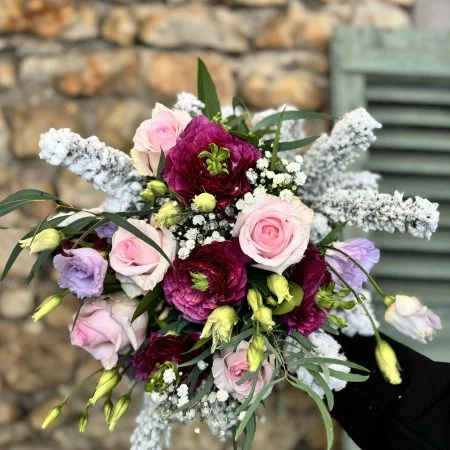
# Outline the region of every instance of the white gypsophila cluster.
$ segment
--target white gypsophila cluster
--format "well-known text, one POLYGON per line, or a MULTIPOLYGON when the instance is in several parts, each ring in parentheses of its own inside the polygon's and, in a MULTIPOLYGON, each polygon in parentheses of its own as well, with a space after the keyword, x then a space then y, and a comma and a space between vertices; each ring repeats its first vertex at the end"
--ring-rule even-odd
POLYGON ((40 158, 53 165, 62 165, 83 179, 92 183, 94 188, 107 193, 107 199, 103 206, 104 211, 115 212, 137 209, 141 199, 139 195, 145 185, 145 179, 137 174, 134 168, 132 159, 121 151, 111 148, 94 136, 85 139, 68 129, 61 129, 57 130, 53 128, 41 135, 39 144, 40 150, 40 158))
POLYGON ((381 128, 381 124, 371 117, 369 113, 363 108, 359 108, 346 114, 343 119, 336 123, 330 135, 324 134, 314 143, 304 157, 304 169, 308 178, 306 183, 300 191, 301 195, 305 198, 310 199, 322 194, 329 188, 333 188, 333 181, 337 174, 341 174, 362 152, 366 151, 375 140, 374 130, 381 128))
MULTIPOLYGON (((296 192, 297 188, 305 183, 306 175, 302 170, 303 164, 303 157, 300 155, 295 156, 294 160, 289 160, 285 158, 279 159, 284 169, 275 171, 270 169, 271 152, 266 151, 263 157, 257 160, 255 168, 248 169, 246 173, 249 183, 255 187, 255 191, 259 190, 267 193, 285 197, 285 200, 292 199, 292 196, 286 196, 286 191, 296 192)), ((237 207, 238 209, 242 209, 243 205, 241 201, 237 207)))
POLYGON ((323 195, 315 199, 312 203, 312 208, 321 212, 332 222, 358 226, 364 231, 370 231, 377 230, 391 233, 398 231, 422 238, 430 238, 437 227, 439 219, 438 205, 420 197, 410 198, 405 200, 400 192, 395 191, 393 195, 363 190, 346 190, 342 189, 330 190, 323 195))
POLYGON ((208 244, 216 241, 223 242, 230 239, 234 223, 228 219, 226 213, 217 212, 203 213, 198 212, 187 217, 181 222, 172 226, 170 230, 179 242, 178 258, 182 259, 187 259, 193 249, 199 246, 208 244))
MULTIPOLYGON (((311 333, 307 339, 314 345, 314 349, 307 351, 300 347, 292 337, 288 337, 286 341, 285 352, 296 354, 296 358, 304 353, 306 357, 318 357, 338 359, 344 361, 348 360, 341 351, 341 346, 332 336, 322 330, 311 333)), ((289 370, 297 375, 298 379, 313 389, 322 399, 325 393, 318 383, 314 379, 313 375, 303 366, 296 365, 293 363, 288 363, 289 370)), ((347 383, 344 381, 331 376, 327 376, 321 373, 322 378, 327 384, 331 390, 338 391, 344 389, 347 383)), ((328 368, 341 372, 348 373, 351 369, 347 366, 338 364, 326 364, 328 368)))
MULTIPOLYGON (((347 322, 347 326, 339 329, 341 333, 349 337, 354 337, 355 335, 368 336, 374 336, 374 331, 371 322, 364 309, 360 304, 356 304, 351 310, 333 309, 332 314, 343 319, 347 322)), ((376 327, 379 328, 379 323, 376 319, 372 303, 372 297, 370 291, 362 289, 360 293, 364 298, 364 303, 367 310, 371 316, 376 327)), ((351 296, 349 300, 354 299, 351 296)))
POLYGON ((314 217, 312 227, 310 233, 310 239, 311 243, 315 244, 319 243, 323 239, 331 232, 332 228, 329 224, 327 218, 322 214, 314 211, 314 217))
POLYGON ((197 98, 194 94, 187 92, 182 92, 177 95, 177 100, 174 106, 174 109, 184 111, 195 117, 196 116, 203 114, 203 109, 205 108, 205 104, 197 98))
POLYGON ((222 441, 231 436, 232 429, 238 424, 238 419, 235 412, 239 405, 236 401, 225 396, 226 392, 224 391, 219 391, 217 392, 211 392, 208 396, 204 396, 199 405, 200 416, 201 420, 205 422, 211 430, 212 434, 222 441))

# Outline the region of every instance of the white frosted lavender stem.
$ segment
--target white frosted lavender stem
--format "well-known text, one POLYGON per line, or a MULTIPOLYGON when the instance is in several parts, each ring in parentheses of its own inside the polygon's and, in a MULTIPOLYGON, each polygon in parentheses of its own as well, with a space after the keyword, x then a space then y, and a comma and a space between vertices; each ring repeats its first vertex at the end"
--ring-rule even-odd
POLYGON ((330 180, 330 189, 368 190, 378 191, 378 182, 380 178, 380 174, 373 173, 368 171, 352 172, 344 172, 339 174, 335 177, 330 180))
POLYGON ((420 197, 405 199, 401 193, 396 191, 393 195, 367 190, 348 190, 342 189, 334 190, 330 189, 323 195, 312 202, 312 208, 323 213, 331 222, 345 222, 349 225, 356 225, 365 231, 376 230, 390 232, 398 231, 422 238, 430 238, 432 234, 437 228, 439 219, 438 205, 420 197))
POLYGON ((83 179, 92 183, 95 189, 101 190, 107 194, 107 199, 104 205, 104 210, 111 212, 124 211, 138 208, 138 203, 140 199, 139 193, 144 189, 145 179, 137 174, 133 166, 132 159, 126 154, 107 145, 94 136, 85 139, 68 129, 51 129, 42 135, 39 142, 40 152, 39 157, 54 165, 62 165, 83 179))
POLYGON ((359 108, 346 114, 343 119, 336 123, 330 135, 324 134, 315 142, 304 156, 304 170, 307 175, 307 180, 300 192, 303 197, 308 198, 313 198, 323 193, 330 187, 330 183, 336 176, 344 171, 362 152, 366 151, 375 140, 374 130, 382 127, 364 108, 359 108))

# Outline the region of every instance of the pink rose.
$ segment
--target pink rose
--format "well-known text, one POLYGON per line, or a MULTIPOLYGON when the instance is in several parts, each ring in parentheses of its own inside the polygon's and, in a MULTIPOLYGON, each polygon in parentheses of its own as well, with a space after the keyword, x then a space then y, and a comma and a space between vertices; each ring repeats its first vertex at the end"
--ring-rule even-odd
MULTIPOLYGON (((241 384, 237 384, 237 381, 248 372, 247 351, 249 343, 245 341, 241 341, 235 351, 230 347, 215 354, 212 369, 215 384, 217 388, 227 392, 238 401, 243 402, 251 392, 254 379, 252 378, 241 384)), ((258 394, 264 387, 272 379, 274 371, 274 366, 267 358, 263 363, 260 369, 254 392, 254 396, 258 394)), ((270 395, 272 389, 269 389, 264 398, 270 395)))
POLYGON ((115 294, 114 297, 107 296, 89 299, 83 305, 80 310, 79 315, 71 332, 71 340, 72 344, 83 348, 91 354, 95 359, 100 360, 104 368, 108 370, 114 367, 118 360, 118 353, 125 351, 131 346, 136 351, 145 340, 148 317, 147 313, 140 316, 131 324, 131 320, 139 301, 129 299, 125 294, 115 294))
POLYGON ((152 176, 156 175, 162 149, 166 153, 175 145, 180 134, 191 120, 191 116, 186 111, 172 110, 157 102, 152 112, 152 118, 141 123, 137 130, 133 139, 134 147, 131 153, 135 167, 139 174, 145 176, 152 176))
POLYGON ((288 267, 300 261, 308 245, 310 231, 313 220, 313 211, 302 203, 296 196, 288 203, 273 195, 256 195, 253 204, 246 205, 243 210, 238 216, 233 231, 233 236, 239 236, 239 241, 242 251, 256 262, 256 267, 281 274, 288 267))
MULTIPOLYGON (((163 278, 169 267, 169 263, 158 251, 142 240, 123 228, 119 228, 114 234, 112 238, 112 249, 109 257, 111 267, 117 272, 117 277, 126 293, 132 298, 145 293, 153 289, 163 278)), ((161 230, 154 227, 143 220, 133 219, 128 219, 128 222, 133 225, 160 246, 171 261, 175 260, 176 252, 176 242, 171 232, 165 229, 161 230)))

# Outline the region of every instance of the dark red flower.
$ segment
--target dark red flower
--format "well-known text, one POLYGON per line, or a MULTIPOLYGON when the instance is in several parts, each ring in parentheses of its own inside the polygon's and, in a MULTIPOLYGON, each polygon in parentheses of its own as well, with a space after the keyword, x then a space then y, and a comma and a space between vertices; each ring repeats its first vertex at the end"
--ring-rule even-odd
POLYGON ((326 313, 316 305, 315 298, 320 287, 328 285, 331 281, 331 277, 324 259, 317 248, 313 247, 309 247, 306 251, 301 261, 293 267, 292 275, 292 279, 301 286, 304 292, 304 296, 301 304, 288 314, 281 316, 282 320, 291 328, 295 329, 302 334, 306 336, 320 328, 326 320, 326 313))
POLYGON ((224 129, 222 125, 210 122, 205 116, 198 116, 191 121, 180 136, 178 142, 166 155, 165 167, 162 175, 171 190, 188 200, 192 200, 195 195, 207 192, 215 196, 220 207, 225 207, 235 198, 251 191, 251 187, 246 176, 246 172, 260 157, 260 151, 245 140, 233 135, 224 129), (225 171, 215 174, 208 170, 207 163, 207 158, 198 156, 202 151, 211 151, 211 144, 229 151, 229 157, 222 161, 225 171))
POLYGON ((198 333, 186 336, 164 335, 157 333, 151 333, 148 343, 141 347, 130 359, 131 363, 135 370, 137 378, 146 381, 151 374, 155 372, 158 364, 162 364, 166 362, 172 362, 176 364, 180 364, 189 360, 195 357, 195 353, 187 353, 195 344, 198 340, 198 333))
POLYGON ((167 271, 163 284, 164 292, 168 303, 173 304, 183 315, 187 320, 197 323, 204 323, 213 310, 222 305, 239 306, 246 294, 247 275, 245 265, 251 260, 242 253, 237 240, 222 242, 215 242, 195 248, 186 260, 176 259, 167 271), (193 274, 203 277, 207 287, 204 291, 193 288, 193 274))

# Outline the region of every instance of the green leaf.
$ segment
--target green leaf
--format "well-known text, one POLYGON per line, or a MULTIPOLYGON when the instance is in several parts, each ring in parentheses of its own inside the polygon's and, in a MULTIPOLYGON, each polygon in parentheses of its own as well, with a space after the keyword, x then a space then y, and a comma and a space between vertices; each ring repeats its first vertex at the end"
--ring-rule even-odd
POLYGON ((279 380, 274 380, 266 384, 263 388, 252 401, 252 402, 249 406, 243 419, 237 428, 235 437, 236 441, 240 436, 246 427, 250 419, 254 414, 258 406, 269 390, 273 388, 272 387, 284 379, 277 379, 279 380))
POLYGON ((248 108, 242 98, 235 96, 234 96, 232 100, 232 104, 233 110, 235 115, 236 113, 236 109, 239 107, 243 108, 245 113, 247 114, 248 112, 248 108))
POLYGON ((256 147, 258 147, 259 143, 259 139, 257 136, 250 133, 241 132, 239 131, 231 130, 230 133, 250 143, 256 147))
POLYGON ((304 293, 302 288, 296 283, 292 281, 289 281, 289 292, 292 296, 292 299, 289 301, 285 300, 279 305, 275 307, 272 311, 273 315, 281 315, 286 314, 290 312, 300 305, 303 299, 304 293))
POLYGON ((198 92, 198 96, 199 100, 205 104, 205 115, 210 119, 217 115, 221 111, 216 89, 214 82, 203 60, 199 58, 198 61, 198 71, 197 76, 198 92))
POLYGON ((145 242, 146 243, 155 249, 167 260, 170 265, 173 264, 171 260, 161 248, 161 247, 141 231, 122 217, 114 213, 110 213, 104 212, 106 213, 102 213, 102 216, 107 218, 113 222, 118 226, 128 231, 145 242))
POLYGON ((322 327, 323 330, 330 334, 337 336, 339 336, 339 331, 334 328, 327 323, 324 323, 322 327))
MULTIPOLYGON (((61 228, 61 232, 63 233, 65 237, 69 237, 81 231, 90 226, 95 222, 99 222, 100 218, 93 216, 89 216, 87 217, 83 217, 78 219, 66 226, 61 228)), ((70 219, 70 216, 65 217, 70 219)))
POLYGON ((300 381, 289 376, 288 380, 290 384, 302 390, 308 394, 312 400, 314 400, 318 407, 323 419, 326 433, 327 443, 327 450, 330 450, 332 446, 334 438, 334 434, 333 423, 330 414, 321 398, 308 386, 300 381))
POLYGON ((164 168, 165 164, 165 154, 163 150, 161 150, 160 154, 160 158, 158 163, 157 172, 156 176, 157 180, 162 180, 162 178, 161 174, 164 168))
POLYGON ((296 150, 308 145, 309 145, 315 141, 321 136, 318 135, 314 135, 309 137, 298 140, 286 142, 281 142, 279 145, 278 151, 281 152, 281 151, 296 150))
POLYGON ((281 355, 279 353, 272 344, 266 336, 265 341, 266 346, 270 352, 276 359, 279 362, 280 366, 283 366, 284 362, 281 355))
POLYGON ((270 292, 267 285, 267 278, 269 274, 268 272, 258 269, 249 267, 247 273, 247 279, 250 284, 254 287, 258 289, 265 296, 269 296, 270 292))
POLYGON ((205 337, 207 338, 203 338, 197 341, 194 346, 185 353, 190 353, 202 347, 206 344, 211 340, 211 337, 205 337))
POLYGON ((188 367, 198 363, 198 362, 202 361, 211 355, 211 349, 209 348, 205 350, 204 350, 201 354, 190 360, 179 365, 180 368, 184 367, 188 367))
POLYGON ((134 313, 132 318, 132 322, 137 319, 141 315, 154 309, 160 302, 162 294, 162 289, 159 283, 153 290, 148 292, 140 301, 134 313))
POLYGON ((290 120, 300 120, 304 119, 317 120, 329 120, 333 121, 337 119, 337 117, 327 114, 314 112, 302 111, 285 111, 284 115, 281 112, 273 114, 265 118, 259 122, 255 125, 254 130, 258 130, 273 126, 277 124, 281 114, 283 121, 290 120))
POLYGON ((224 349, 230 347, 234 347, 244 340, 251 336, 253 333, 253 329, 248 329, 234 336, 230 341, 223 343, 217 347, 220 351, 220 349, 224 349))
POLYGON ((247 371, 236 383, 238 385, 244 384, 247 381, 256 375, 256 372, 247 371))
POLYGON ((335 378, 349 382, 364 382, 368 380, 370 376, 371 375, 364 375, 352 373, 352 372, 348 373, 340 371, 333 369, 329 369, 330 373, 331 376, 335 378))
POLYGON ((322 248, 329 245, 334 242, 340 237, 343 230, 346 225, 345 223, 338 223, 331 231, 317 246, 320 248, 322 248))
POLYGON ((189 409, 193 407, 199 403, 203 397, 203 396, 208 395, 211 391, 212 387, 214 384, 214 379, 212 374, 210 374, 202 388, 198 391, 197 395, 188 402, 181 407, 176 410, 175 409, 175 413, 183 410, 189 409))
POLYGON ((280 140, 282 122, 284 114, 286 113, 285 109, 284 107, 282 111, 279 115, 276 128, 275 135, 271 148, 272 156, 271 154, 270 166, 271 170, 275 170, 276 169, 278 157, 277 157, 280 140))
POLYGON ((31 281, 35 276, 39 270, 52 253, 52 250, 47 250, 42 252, 41 252, 37 258, 36 259, 33 265, 27 278, 27 282, 30 283, 31 281))
POLYGON ((313 343, 308 339, 297 331, 293 329, 290 333, 291 337, 292 337, 303 347, 307 350, 309 351, 314 349, 315 347, 313 343))
POLYGON ((331 410, 334 406, 334 397, 332 391, 327 383, 320 373, 318 373, 314 371, 310 371, 310 373, 315 381, 324 392, 327 403, 328 409, 331 410))
POLYGON ((332 364, 346 366, 365 372, 370 372, 368 369, 356 363, 346 360, 342 360, 333 358, 319 357, 306 357, 300 358, 295 360, 296 364, 301 365, 311 363, 316 363, 321 364, 323 363, 328 364, 332 364))
POLYGON ((46 192, 34 189, 25 189, 12 194, 0 202, 0 217, 1 217, 13 211, 21 208, 27 205, 28 203, 36 201, 54 201, 60 203, 60 200, 55 196, 46 192))
POLYGON ((256 418, 254 414, 250 417, 250 418, 245 429, 245 438, 243 446, 243 450, 251 450, 253 440, 255 435, 256 429, 256 418))
MULTIPOLYGON (((60 216, 41 223, 35 227, 32 228, 28 233, 24 235, 22 239, 26 239, 32 237, 36 234, 36 231, 41 231, 45 229, 55 227, 66 218, 60 216)), ((5 265, 0 281, 4 281, 9 272, 23 249, 18 242, 13 249, 5 265)))

